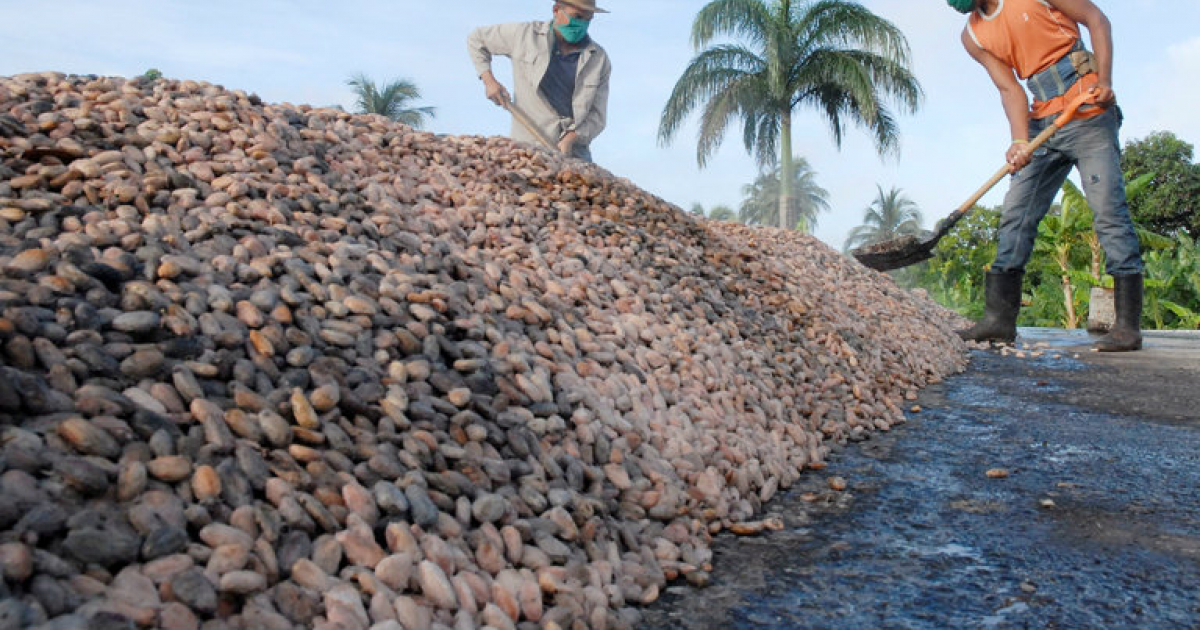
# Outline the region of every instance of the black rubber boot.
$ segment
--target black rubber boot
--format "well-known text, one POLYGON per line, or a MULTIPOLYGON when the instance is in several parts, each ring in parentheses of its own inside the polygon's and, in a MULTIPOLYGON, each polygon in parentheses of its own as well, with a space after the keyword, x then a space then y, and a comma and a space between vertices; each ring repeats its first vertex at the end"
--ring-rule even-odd
POLYGON ((1142 339, 1140 325, 1143 303, 1143 274, 1130 274, 1114 276, 1114 303, 1116 315, 1116 321, 1109 333, 1095 342, 1095 349, 1102 352, 1124 352, 1142 349, 1142 339))
POLYGON ((1020 306, 1023 271, 1013 272, 988 272, 985 277, 985 313, 983 318, 972 327, 957 332, 963 339, 969 341, 994 341, 1010 343, 1016 339, 1016 321, 1020 306))

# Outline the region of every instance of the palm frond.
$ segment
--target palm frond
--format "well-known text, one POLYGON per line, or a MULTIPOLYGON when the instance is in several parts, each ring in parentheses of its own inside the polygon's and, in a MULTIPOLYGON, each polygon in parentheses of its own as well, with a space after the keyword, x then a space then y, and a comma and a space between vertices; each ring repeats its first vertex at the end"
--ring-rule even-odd
POLYGON ((762 0, 714 0, 703 7, 693 21, 692 36, 693 46, 698 49, 708 45, 716 36, 725 35, 742 38, 756 45, 762 45, 766 39, 767 25, 770 19, 769 12, 762 0))
POLYGON ((711 99, 725 91, 735 82, 749 76, 756 76, 762 72, 763 61, 750 50, 740 46, 729 45, 710 48, 693 58, 673 89, 663 110, 658 134, 660 145, 668 145, 675 134, 689 115, 700 103, 711 99))
POLYGON ((898 189, 894 187, 885 192, 882 186, 877 185, 877 195, 865 211, 862 224, 850 231, 844 247, 847 251, 858 246, 872 244, 907 235, 914 235, 921 232, 923 219, 919 208, 898 189))
POLYGON ((409 103, 420 99, 420 91, 416 84, 408 80, 398 79, 386 84, 381 88, 362 72, 348 78, 347 83, 353 89, 356 99, 356 112, 378 114, 419 129, 427 119, 432 119, 435 115, 435 107, 408 107, 409 103))

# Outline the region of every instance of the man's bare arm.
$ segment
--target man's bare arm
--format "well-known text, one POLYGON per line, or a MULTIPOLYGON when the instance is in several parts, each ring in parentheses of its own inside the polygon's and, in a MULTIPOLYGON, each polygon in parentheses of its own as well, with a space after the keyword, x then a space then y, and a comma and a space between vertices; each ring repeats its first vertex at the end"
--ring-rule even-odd
POLYGON ((1013 141, 1006 153, 1006 159, 1014 168, 1014 172, 1027 165, 1031 157, 1022 141, 1028 139, 1029 131, 1029 103, 1024 89, 1019 82, 1013 69, 1002 61, 979 46, 966 28, 962 34, 962 42, 968 53, 985 68, 1000 93, 1003 108, 1009 123, 1013 141))
POLYGON ((1111 24, 1106 15, 1090 0, 1047 0, 1049 4, 1076 22, 1085 26, 1088 30, 1095 59, 1098 83, 1095 96, 1096 103, 1107 106, 1116 100, 1112 89, 1113 45, 1111 24))

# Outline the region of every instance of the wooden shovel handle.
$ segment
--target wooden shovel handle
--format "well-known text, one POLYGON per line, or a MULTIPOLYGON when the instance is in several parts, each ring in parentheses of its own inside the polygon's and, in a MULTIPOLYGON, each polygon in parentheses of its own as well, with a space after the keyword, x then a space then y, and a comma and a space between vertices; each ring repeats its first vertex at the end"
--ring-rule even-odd
POLYGON ((531 134, 541 142, 544 146, 552 151, 558 151, 557 145, 546 136, 542 130, 537 127, 524 111, 519 108, 514 102, 505 99, 504 108, 511 113, 516 120, 531 134))
MULTIPOLYGON (((1005 164, 963 204, 950 215, 939 222, 935 232, 939 237, 947 232, 985 195, 1002 179, 1013 172, 1012 165, 1005 164)), ((1046 142, 1059 130, 1073 120, 1078 113, 1079 108, 1093 100, 1093 92, 1089 90, 1075 97, 1067 103, 1062 113, 1033 140, 1029 144, 1028 150, 1031 154, 1046 142)))

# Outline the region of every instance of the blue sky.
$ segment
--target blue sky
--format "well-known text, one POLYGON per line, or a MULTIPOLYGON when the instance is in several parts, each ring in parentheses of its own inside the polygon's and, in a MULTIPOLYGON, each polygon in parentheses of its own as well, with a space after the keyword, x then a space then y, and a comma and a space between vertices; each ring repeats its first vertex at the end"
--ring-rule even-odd
MULTIPOLYGON (((423 89, 422 104, 438 108, 430 129, 440 133, 482 135, 507 133, 507 115, 486 100, 465 51, 465 37, 477 25, 548 18, 552 0, 462 0, 453 3, 416 0, 344 0, 337 2, 262 0, 187 2, 179 0, 0 0, 0 76, 41 70, 131 76, 154 66, 170 77, 196 79, 254 92, 268 101, 351 106, 354 101, 344 79, 360 70, 377 80, 405 77, 423 89)), ((864 0, 866 6, 897 24, 906 33, 913 53, 913 68, 927 95, 921 111, 901 118, 902 150, 899 158, 879 159, 865 133, 853 128, 838 151, 824 122, 814 112, 798 110, 793 146, 818 172, 817 182, 829 190, 832 212, 821 215, 816 235, 838 249, 874 196, 876 185, 900 187, 924 211, 927 225, 951 211, 1001 165, 1009 134, 996 93, 981 68, 968 58, 957 38, 964 19, 939 0, 864 0)), ((594 20, 591 33, 610 53, 614 67, 608 129, 592 145, 596 162, 684 209, 694 203, 739 205, 741 187, 755 178, 756 169, 734 130, 706 170, 696 168, 694 123, 683 129, 669 148, 657 146, 658 118, 671 88, 694 52, 689 41, 690 25, 703 0, 601 0, 600 5, 613 11, 594 20)), ((1155 130, 1169 130, 1192 144, 1200 144, 1200 123, 1194 114, 1200 99, 1200 3, 1196 0, 1098 0, 1113 23, 1116 48, 1115 87, 1126 117, 1122 140, 1140 138, 1155 130)), ((507 60, 498 61, 497 76, 507 82, 507 60)), ((983 201, 999 204, 1004 183, 983 201)))

